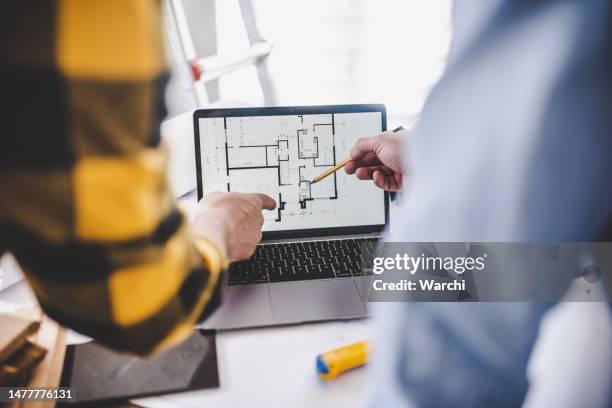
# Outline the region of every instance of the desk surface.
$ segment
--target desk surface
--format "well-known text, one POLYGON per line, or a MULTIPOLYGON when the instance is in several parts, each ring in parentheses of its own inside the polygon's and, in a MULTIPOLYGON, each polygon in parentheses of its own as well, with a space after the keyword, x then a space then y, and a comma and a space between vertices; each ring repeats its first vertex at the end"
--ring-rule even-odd
POLYGON ((349 406, 362 405, 367 378, 367 368, 360 368, 347 373, 332 382, 324 383, 317 378, 315 367, 315 356, 321 352, 353 342, 371 337, 372 331, 372 321, 365 319, 351 321, 319 323, 293 326, 223 332, 217 334, 217 344, 221 388, 137 400, 133 402, 148 407, 232 407, 249 405, 256 401, 257 406, 276 407, 349 406))

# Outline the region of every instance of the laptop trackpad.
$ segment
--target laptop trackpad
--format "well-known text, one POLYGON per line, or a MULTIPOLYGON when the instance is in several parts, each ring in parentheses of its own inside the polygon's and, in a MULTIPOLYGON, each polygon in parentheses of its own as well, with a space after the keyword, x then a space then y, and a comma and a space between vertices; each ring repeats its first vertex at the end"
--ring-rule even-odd
POLYGON ((204 321, 201 327, 205 329, 229 329, 269 325, 274 323, 272 317, 267 284, 258 284, 254 285, 244 285, 230 286, 228 292, 227 296, 220 308, 216 311, 208 319, 204 321))
POLYGON ((269 288, 272 307, 272 312, 274 320, 280 323, 287 322, 312 321, 354 317, 365 314, 366 310, 352 279, 337 279, 333 280, 304 281, 270 284, 269 288))

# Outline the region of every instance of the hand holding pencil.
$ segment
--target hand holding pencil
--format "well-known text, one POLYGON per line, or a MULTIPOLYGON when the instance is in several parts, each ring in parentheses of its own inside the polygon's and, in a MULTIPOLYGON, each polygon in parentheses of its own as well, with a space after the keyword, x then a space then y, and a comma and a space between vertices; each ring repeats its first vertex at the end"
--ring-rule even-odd
POLYGON ((340 162, 335 166, 314 178, 311 183, 315 183, 323 179, 343 167, 345 167, 346 174, 355 174, 358 179, 363 180, 372 180, 376 186, 387 191, 398 191, 402 189, 403 176, 404 172, 400 156, 400 135, 396 133, 404 129, 400 126, 391 132, 386 132, 376 136, 361 138, 357 141, 351 152, 350 156, 340 162))

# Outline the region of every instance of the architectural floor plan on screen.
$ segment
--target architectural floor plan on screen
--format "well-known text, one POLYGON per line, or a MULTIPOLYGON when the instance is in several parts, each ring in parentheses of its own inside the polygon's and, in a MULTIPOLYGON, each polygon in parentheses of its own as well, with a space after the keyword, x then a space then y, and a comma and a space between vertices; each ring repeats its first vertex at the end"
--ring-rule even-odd
POLYGON ((203 182, 206 191, 213 187, 217 190, 244 192, 261 192, 269 195, 277 201, 277 210, 265 213, 267 230, 276 229, 294 228, 300 225, 307 227, 315 217, 338 217, 339 211, 346 211, 346 201, 350 199, 349 178, 342 172, 331 175, 319 183, 311 184, 313 178, 346 157, 357 136, 352 134, 341 114, 210 118, 200 125, 201 144, 206 153, 202 154, 203 182))

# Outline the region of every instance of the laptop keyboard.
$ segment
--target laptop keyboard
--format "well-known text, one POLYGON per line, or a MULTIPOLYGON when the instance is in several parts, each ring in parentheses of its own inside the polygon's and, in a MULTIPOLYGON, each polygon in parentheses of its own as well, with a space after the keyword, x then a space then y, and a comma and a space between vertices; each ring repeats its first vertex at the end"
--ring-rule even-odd
POLYGON ((343 278, 363 275, 362 266, 367 260, 362 258, 362 248, 376 249, 378 238, 362 238, 360 239, 352 239, 298 242, 258 245, 254 255, 249 259, 231 264, 229 272, 229 285, 237 285, 317 279, 343 278))

